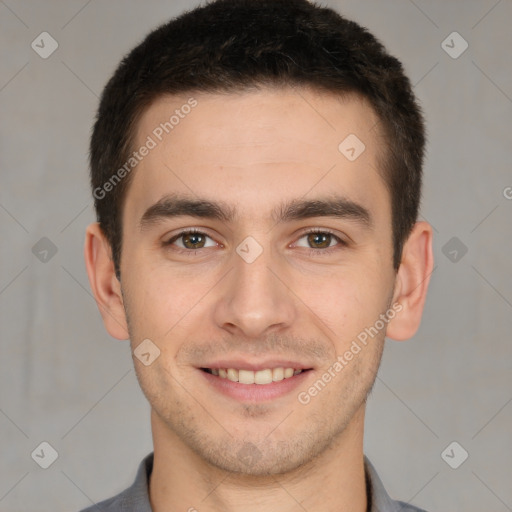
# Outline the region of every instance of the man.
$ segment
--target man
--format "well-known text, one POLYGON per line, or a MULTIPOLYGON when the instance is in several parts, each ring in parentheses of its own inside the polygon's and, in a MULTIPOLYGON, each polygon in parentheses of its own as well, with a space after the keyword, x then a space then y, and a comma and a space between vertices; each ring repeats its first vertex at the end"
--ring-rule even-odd
POLYGON ((401 341, 413 336, 419 325, 433 263, 431 226, 417 220, 425 139, 422 117, 400 63, 365 29, 329 10, 303 0, 219 0, 191 11, 154 31, 124 59, 104 90, 91 141, 91 176, 98 221, 87 228, 85 254, 89 280, 108 332, 117 339, 130 339, 137 378, 150 404, 154 451, 142 463, 134 484, 122 494, 87 510, 236 512, 241 511, 391 511, 420 509, 390 499, 363 449, 365 403, 376 377, 386 336, 401 341))

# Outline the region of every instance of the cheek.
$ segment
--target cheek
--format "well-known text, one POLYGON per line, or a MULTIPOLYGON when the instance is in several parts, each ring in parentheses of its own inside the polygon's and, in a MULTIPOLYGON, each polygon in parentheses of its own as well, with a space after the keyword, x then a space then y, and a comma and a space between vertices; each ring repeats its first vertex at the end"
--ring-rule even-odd
POLYGON ((173 290, 169 288, 170 283, 162 279, 156 268, 152 267, 149 260, 136 252, 132 252, 127 249, 123 255, 122 282, 126 308, 130 324, 131 336, 137 340, 132 339, 132 344, 136 344, 139 339, 149 338, 155 340, 159 338, 166 324, 168 329, 172 326, 175 308, 173 304, 173 290))
POLYGON ((296 285, 302 290, 299 296, 303 297, 306 304, 332 331, 326 333, 342 347, 348 343, 367 327, 371 326, 388 307, 388 302, 391 291, 391 283, 369 267, 353 266, 343 268, 338 272, 332 272, 324 276, 317 275, 313 278, 302 278, 301 283, 296 285))
POLYGON ((204 307, 201 300, 214 286, 219 277, 206 271, 199 273, 192 265, 180 270, 160 263, 155 259, 141 253, 131 253, 132 259, 126 258, 125 286, 131 333, 138 340, 131 340, 135 344, 146 338, 154 340, 165 351, 177 349, 167 341, 190 327, 190 323, 196 321, 198 315, 204 318, 204 307))

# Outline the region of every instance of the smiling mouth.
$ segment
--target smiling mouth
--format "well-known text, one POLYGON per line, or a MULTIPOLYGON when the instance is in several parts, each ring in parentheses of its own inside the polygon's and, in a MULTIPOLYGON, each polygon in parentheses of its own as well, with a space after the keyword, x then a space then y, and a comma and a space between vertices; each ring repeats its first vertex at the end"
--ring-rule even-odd
POLYGON ((220 368, 216 369, 204 368, 200 368, 202 371, 218 377, 242 384, 254 384, 265 385, 291 378, 299 374, 312 370, 310 369, 299 369, 279 367, 255 371, 230 368, 220 368))

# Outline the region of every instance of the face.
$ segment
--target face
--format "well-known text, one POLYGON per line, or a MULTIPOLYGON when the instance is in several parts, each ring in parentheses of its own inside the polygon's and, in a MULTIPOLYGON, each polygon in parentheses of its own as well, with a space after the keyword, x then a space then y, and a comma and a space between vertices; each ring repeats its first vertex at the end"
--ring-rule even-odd
POLYGON ((152 104, 139 121, 136 147, 153 146, 137 165, 124 204, 121 286, 132 348, 149 339, 148 365, 133 357, 139 382, 153 410, 153 429, 157 436, 183 445, 218 468, 252 474, 274 474, 298 468, 351 434, 355 424, 361 430, 364 404, 379 366, 386 326, 393 304, 394 281, 390 196, 378 171, 381 140, 374 128, 378 120, 369 105, 357 98, 340 99, 323 93, 282 89, 226 95, 201 94, 190 98, 164 97, 152 104), (172 128, 161 128, 178 109, 172 128))

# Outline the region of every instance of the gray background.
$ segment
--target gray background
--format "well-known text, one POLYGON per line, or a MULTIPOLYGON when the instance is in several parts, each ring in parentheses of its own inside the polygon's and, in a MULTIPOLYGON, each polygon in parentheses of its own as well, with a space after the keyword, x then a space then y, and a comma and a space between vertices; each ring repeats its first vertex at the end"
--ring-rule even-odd
MULTIPOLYGON (((89 289, 82 254, 84 229, 94 218, 88 183, 87 155, 88 140, 99 94, 121 57, 157 25, 196 3, 180 1, 60 0, 32 1, 0 0, 0 450, 0 511, 74 511, 120 491, 131 483, 140 459, 152 449, 149 422, 149 408, 136 382, 128 343, 114 340, 107 335, 89 289), (48 59, 42 59, 30 46, 42 31, 50 32, 60 46, 48 59), (58 451, 58 458, 47 470, 39 467, 30 454, 44 440, 58 451), (57 247, 57 253, 43 262, 31 250, 45 236, 57 247)), ((512 284, 510 274, 512 199, 511 147, 512 93, 512 0, 434 1, 331 1, 326 3, 371 29, 404 64, 428 119, 429 139, 422 217, 434 225, 436 265, 422 325, 414 339, 404 343, 388 341, 380 373, 368 409, 365 451, 379 471, 390 494, 433 511, 496 512, 512 510, 511 464, 512 367, 512 284), (469 453, 467 461, 453 470, 440 455, 453 440, 469 453), (462 35, 470 47, 455 60, 440 45, 455 30, 462 35), (446 245, 453 236, 460 247, 446 245), (469 249, 461 259, 461 243, 469 249)), ((447 460, 460 463, 462 448, 456 447, 447 460)), ((447 40, 453 51, 461 48, 460 41, 447 40)))

